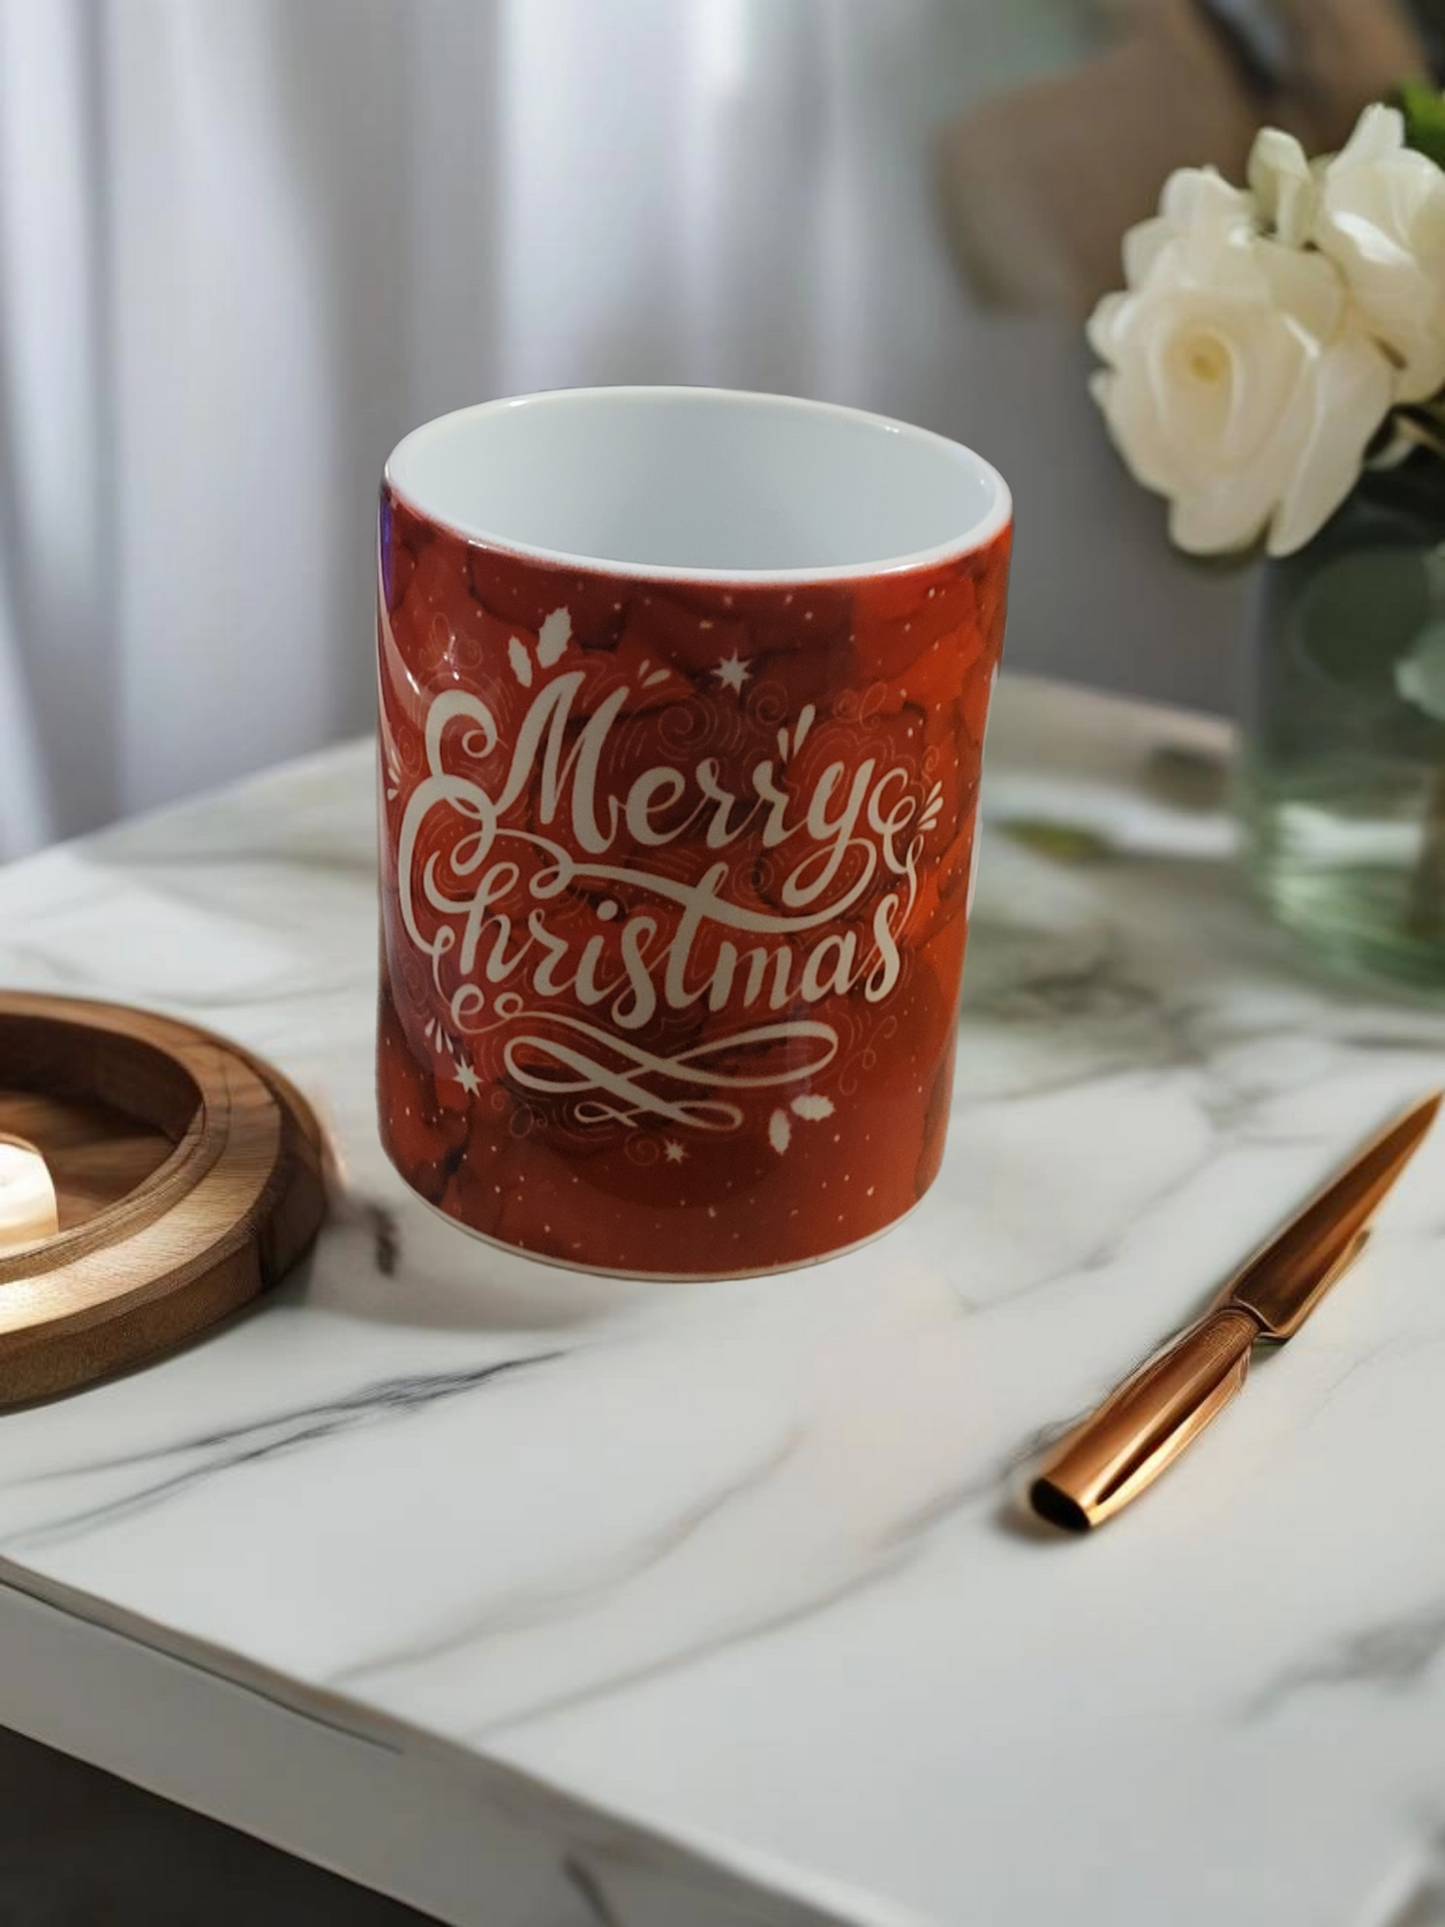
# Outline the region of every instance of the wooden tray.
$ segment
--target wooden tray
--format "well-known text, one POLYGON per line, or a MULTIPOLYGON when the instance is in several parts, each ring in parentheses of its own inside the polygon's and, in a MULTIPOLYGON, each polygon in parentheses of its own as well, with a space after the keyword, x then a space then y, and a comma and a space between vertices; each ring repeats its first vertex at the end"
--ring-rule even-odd
POLYGON ((64 1392, 190 1339, 280 1279, 310 1245, 325 1213, 322 1140, 314 1115, 298 1092, 272 1067, 213 1034, 179 1022, 119 1006, 25 994, 0 994, 0 1131, 28 1140, 43 1152, 60 1204, 58 1235, 0 1251, 0 1405, 64 1392))

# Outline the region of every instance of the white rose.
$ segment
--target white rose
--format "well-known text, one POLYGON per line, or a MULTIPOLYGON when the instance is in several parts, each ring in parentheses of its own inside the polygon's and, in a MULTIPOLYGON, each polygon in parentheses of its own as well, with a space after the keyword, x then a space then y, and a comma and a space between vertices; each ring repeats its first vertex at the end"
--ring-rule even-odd
POLYGON ((1319 201, 1318 179, 1297 139, 1277 128, 1263 128, 1255 138, 1247 164, 1247 179, 1261 218, 1282 245, 1299 248, 1308 243, 1315 222, 1319 201))
POLYGON ((1365 109, 1346 147, 1324 168, 1313 232, 1315 244, 1340 265, 1370 330, 1388 347, 1400 364, 1398 399, 1409 402, 1432 396, 1445 384, 1445 173, 1427 156, 1404 147, 1404 120, 1398 110, 1377 105, 1365 109))
POLYGON ((1249 232, 1255 226, 1256 208, 1251 195, 1228 184, 1214 167, 1181 168, 1169 175, 1161 194, 1158 214, 1128 229, 1121 243, 1126 284, 1133 289, 1142 285, 1159 254, 1171 243, 1192 232, 1204 229, 1249 232))
POLYGON ((1270 554, 1283 555, 1305 544, 1343 500, 1357 479, 1366 446, 1394 399, 1393 370, 1380 348, 1358 327, 1338 271, 1320 254, 1287 248, 1231 221, 1202 221, 1153 250, 1139 286, 1101 301, 1089 323, 1089 340, 1106 365, 1091 384, 1116 445, 1138 480, 1171 501, 1170 532, 1177 545, 1193 553, 1218 553, 1249 546, 1264 532, 1270 554))

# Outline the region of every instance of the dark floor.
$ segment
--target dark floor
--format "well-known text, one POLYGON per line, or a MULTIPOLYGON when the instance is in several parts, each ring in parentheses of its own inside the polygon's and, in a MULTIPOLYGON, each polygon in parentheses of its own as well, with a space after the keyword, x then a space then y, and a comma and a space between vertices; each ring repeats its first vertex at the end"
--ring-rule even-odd
POLYGON ((0 1729, 0 1927, 227 1927, 425 1927, 422 1916, 76 1761, 0 1729))

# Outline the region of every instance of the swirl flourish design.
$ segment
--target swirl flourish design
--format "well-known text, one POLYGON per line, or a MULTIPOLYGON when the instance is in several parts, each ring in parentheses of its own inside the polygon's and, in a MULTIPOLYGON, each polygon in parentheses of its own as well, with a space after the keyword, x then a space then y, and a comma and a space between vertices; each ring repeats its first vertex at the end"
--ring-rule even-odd
POLYGON ((579 1099, 573 1113, 580 1124, 617 1122, 633 1128, 643 1116, 706 1131, 732 1131, 743 1123, 742 1107, 719 1096, 670 1095, 655 1086, 669 1084, 706 1088, 715 1093, 755 1091, 811 1080, 835 1058, 840 1040, 830 1024, 804 1019, 762 1025, 707 1041, 671 1057, 661 1056, 632 1041, 562 1012, 512 1009, 503 1014, 504 1023, 523 1021, 529 1028, 511 1031, 501 1053, 509 1076, 522 1088, 545 1096, 579 1099), (721 1070, 716 1060, 739 1053, 779 1044, 808 1045, 807 1059, 752 1073, 721 1070))

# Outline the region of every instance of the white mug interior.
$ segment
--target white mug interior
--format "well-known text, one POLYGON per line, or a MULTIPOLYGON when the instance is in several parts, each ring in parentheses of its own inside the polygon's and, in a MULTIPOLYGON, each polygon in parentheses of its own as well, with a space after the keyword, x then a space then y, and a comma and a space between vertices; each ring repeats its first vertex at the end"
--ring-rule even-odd
POLYGON ((432 421, 403 439, 387 464, 387 481, 399 497, 427 518, 478 542, 550 560, 684 579, 820 580, 918 567, 984 546, 1010 519, 1010 493, 996 470, 969 449, 932 432, 860 411, 794 398, 690 387, 565 389, 481 404, 432 421))

